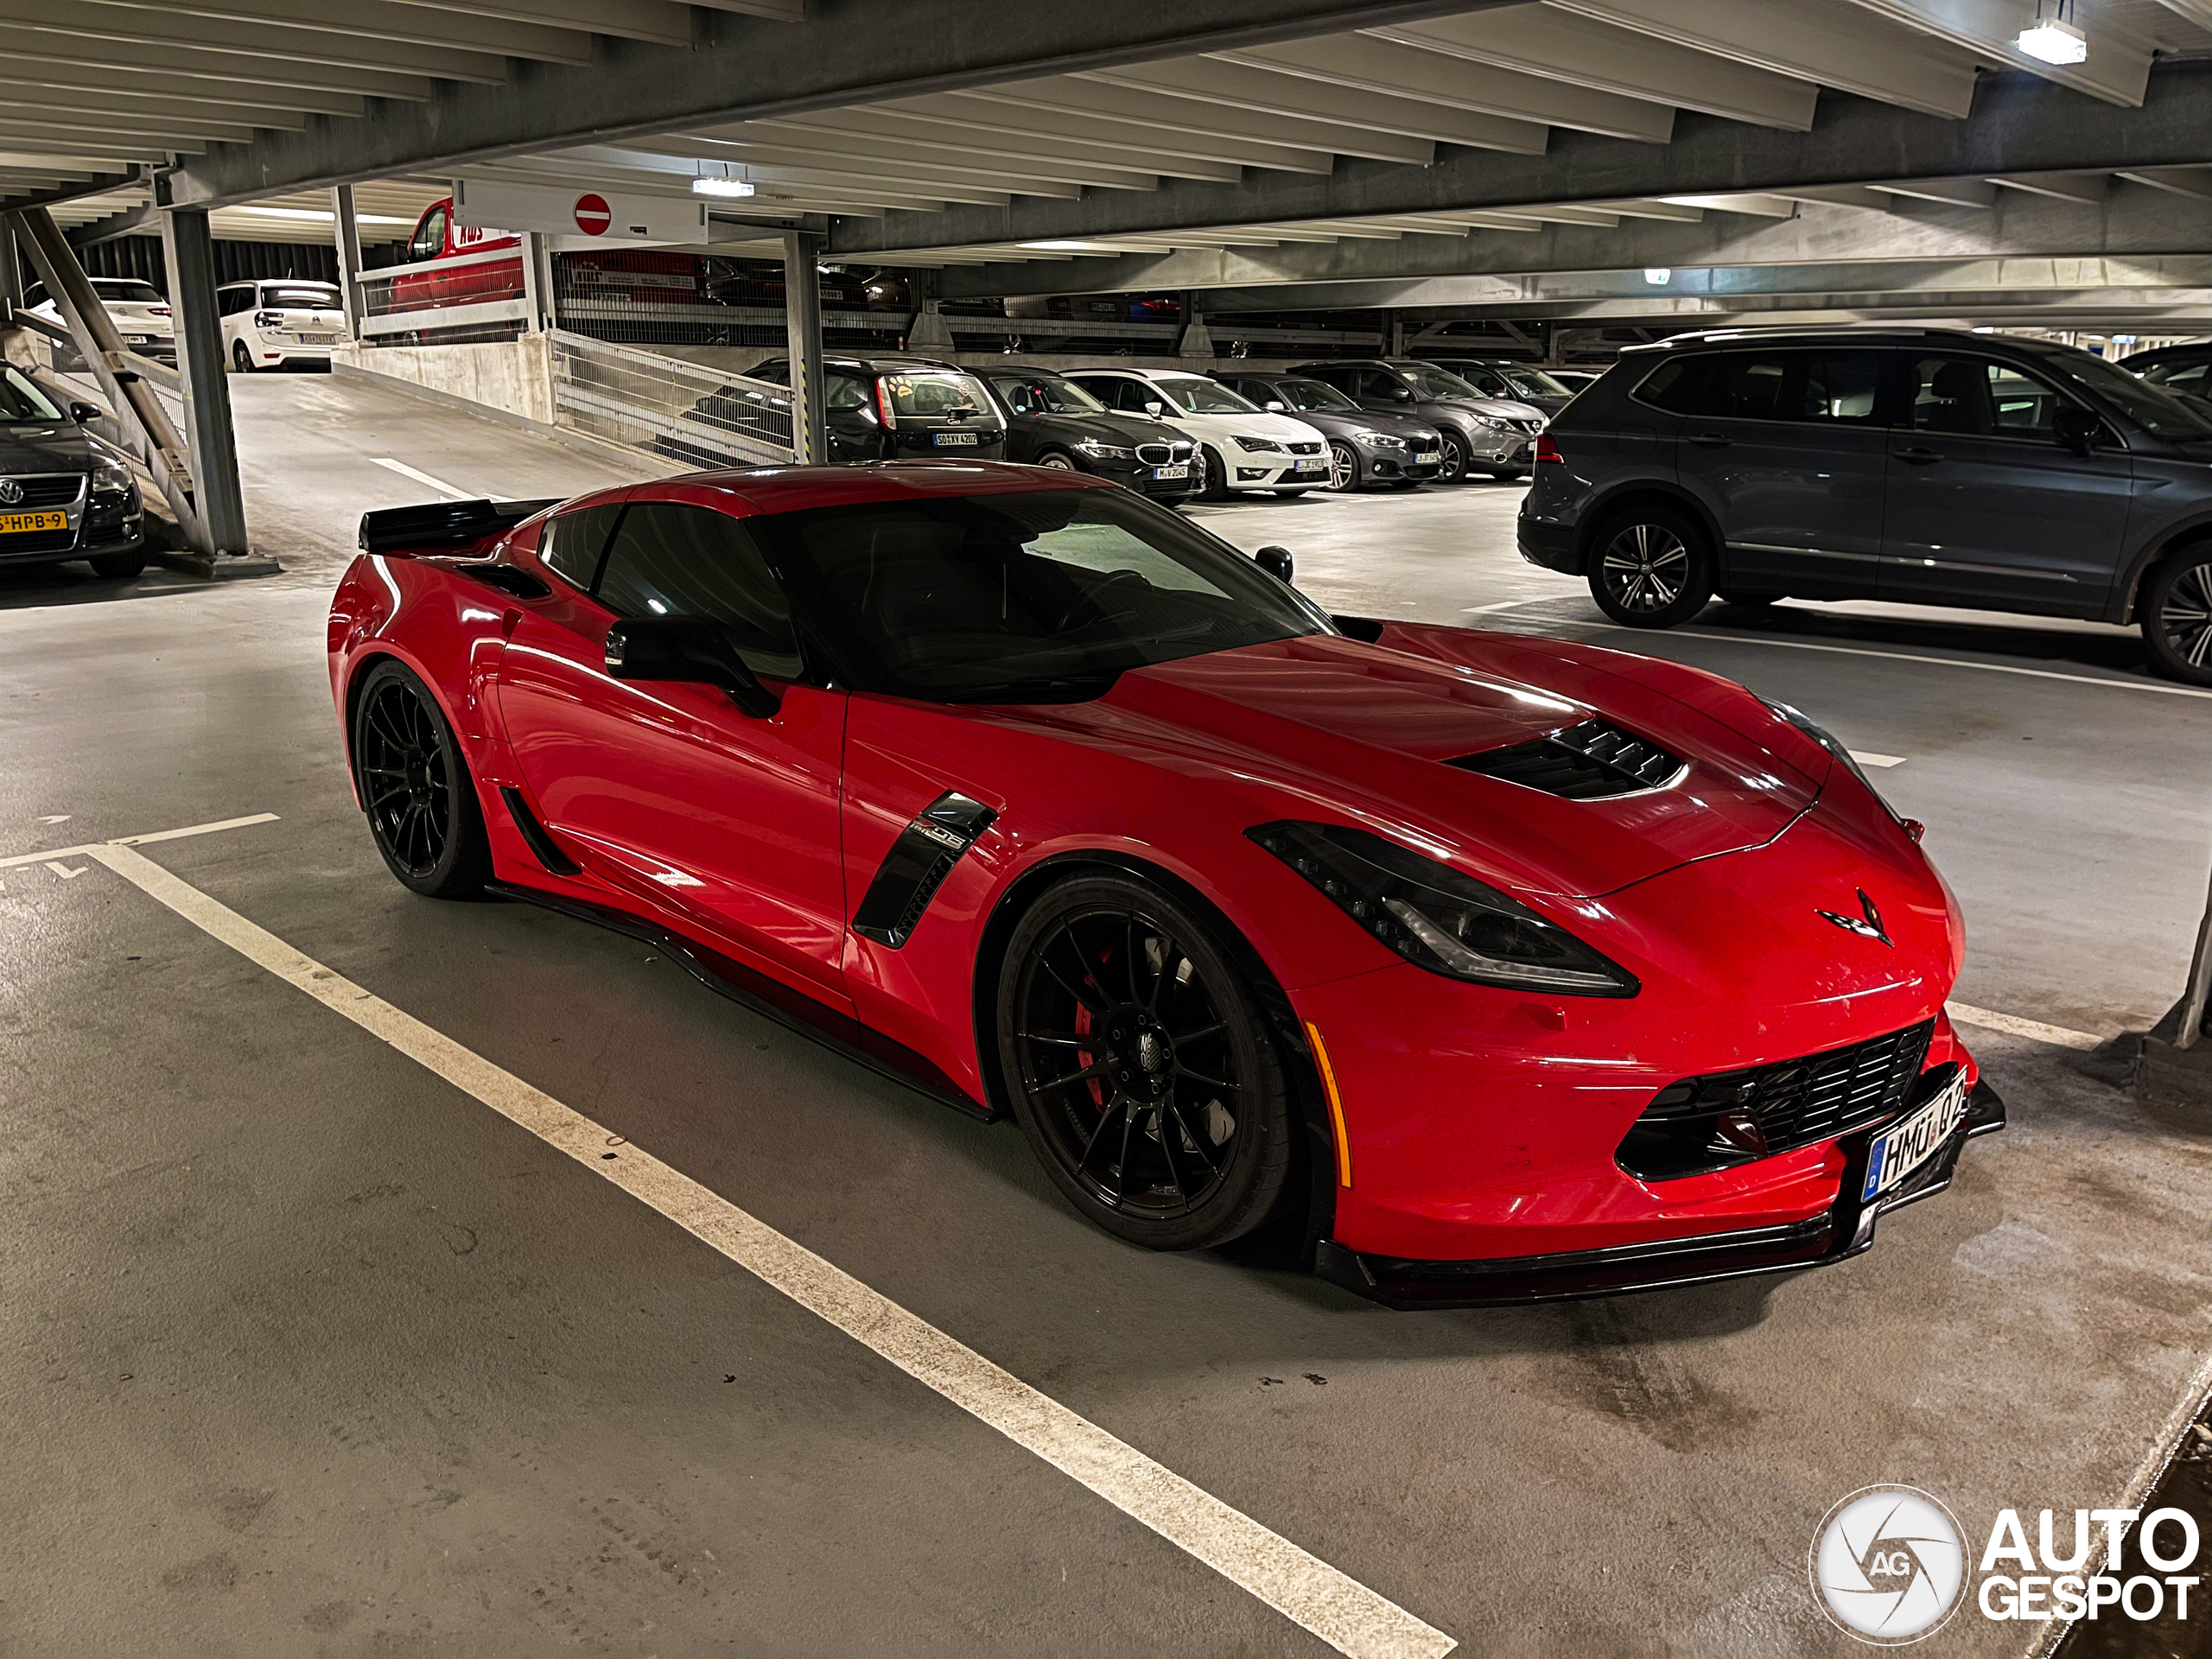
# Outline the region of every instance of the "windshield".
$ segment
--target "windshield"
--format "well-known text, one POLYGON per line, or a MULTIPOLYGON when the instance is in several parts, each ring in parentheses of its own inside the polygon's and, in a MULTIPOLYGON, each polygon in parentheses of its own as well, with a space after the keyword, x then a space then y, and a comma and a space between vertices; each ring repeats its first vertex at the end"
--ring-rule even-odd
POLYGON ((919 418, 979 413, 989 405, 980 385, 969 376, 949 372, 885 373, 880 383, 889 392, 895 415, 919 418))
POLYGON ((1321 381, 1307 378, 1292 378, 1275 383, 1280 393, 1291 408, 1297 410, 1357 410, 1359 406, 1340 391, 1321 381))
POLYGON ((1565 397, 1572 395, 1570 388, 1540 370, 1527 366, 1493 365, 1496 372, 1510 386, 1517 397, 1565 397))
POLYGON ((1325 613, 1219 540, 1146 499, 1116 489, 1080 489, 874 502, 762 517, 747 521, 766 541, 803 613, 820 619, 841 677, 865 690, 934 702, 1060 702, 1101 696, 1123 670, 1263 642, 1333 631, 1325 613))
POLYGON ((33 382, 11 365, 0 365, 0 423, 53 422, 62 419, 60 410, 33 382))
POLYGON ((339 290, 334 287, 319 284, 266 285, 262 289, 260 302, 264 307, 276 308, 336 308, 340 303, 339 290))
POLYGON ((1187 413, 1206 413, 1257 412, 1255 405, 1226 386, 1199 376, 1157 381, 1151 383, 1162 395, 1187 413))
POLYGON ((2155 437, 2179 441, 2212 440, 2212 413, 2161 387, 2151 385, 2117 365, 2085 353, 2069 352, 2041 360, 2046 366, 2104 399, 2155 437))
POLYGON ((156 304, 162 303, 161 296, 150 284, 144 281, 92 278, 92 286, 97 295, 105 302, 156 304))
POLYGON ((1427 365, 1407 363, 1394 365, 1421 398, 1432 401, 1454 401, 1479 400, 1484 396, 1459 377, 1427 365))
POLYGON ((1105 412, 1106 405, 1071 380, 1057 375, 1033 373, 991 376, 991 384, 1007 406, 1018 414, 1082 415, 1105 412))

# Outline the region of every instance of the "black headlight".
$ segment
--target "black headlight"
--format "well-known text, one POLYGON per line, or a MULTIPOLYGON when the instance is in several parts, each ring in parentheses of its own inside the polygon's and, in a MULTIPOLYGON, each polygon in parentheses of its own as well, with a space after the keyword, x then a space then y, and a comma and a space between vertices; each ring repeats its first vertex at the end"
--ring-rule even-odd
POLYGON ((1372 833, 1343 826, 1283 821, 1253 828, 1246 835, 1289 865, 1373 936, 1415 965, 1454 979, 1555 995, 1631 998, 1641 989, 1637 978, 1536 912, 1479 880, 1372 833))
POLYGON ((1849 751, 1839 739, 1794 707, 1771 699, 1761 698, 1767 707, 1826 750, 1867 789, 1891 816, 1902 824, 1906 822, 1887 801, 1849 751))

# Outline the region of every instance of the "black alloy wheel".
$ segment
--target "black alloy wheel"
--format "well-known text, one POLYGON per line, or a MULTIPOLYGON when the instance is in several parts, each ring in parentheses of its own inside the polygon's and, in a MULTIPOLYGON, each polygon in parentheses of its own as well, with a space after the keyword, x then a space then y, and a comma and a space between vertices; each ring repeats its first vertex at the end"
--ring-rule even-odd
POLYGON ((1332 441, 1329 445, 1329 469, 1326 486, 1331 492, 1345 493, 1357 489, 1361 480, 1358 458, 1351 443, 1341 441, 1332 441))
POLYGON ((1036 464, 1045 468, 1071 471, 1079 470, 1071 458, 1065 453, 1058 450, 1049 450, 1039 456, 1036 464))
POLYGON ((1587 578, 1594 600, 1609 618, 1624 626, 1641 628, 1669 628, 1695 615, 1713 596, 1713 561, 1702 530, 1685 515, 1669 508, 1657 506, 1626 512, 1600 526, 1595 539, 1597 552, 1587 578))
POLYGON ((1199 494, 1201 500, 1216 501, 1226 499, 1230 495, 1228 477, 1225 464, 1220 455, 1210 447, 1202 447, 1199 458, 1201 461, 1203 483, 1199 494))
POLYGON ((2165 677, 2199 686, 2212 685, 2212 543, 2185 550, 2155 569, 2145 582, 2139 622, 2155 669, 2165 677))
POLYGON ((1184 1249, 1222 1245, 1268 1220, 1286 1198, 1292 1166, 1293 1117, 1282 1071, 1249 989, 1205 924, 1159 889, 1128 876, 1077 876, 1046 891, 1016 926, 1001 972, 997 1009, 1001 1072, 1024 1133, 1052 1179, 1082 1212, 1107 1230, 1150 1249, 1184 1249))
POLYGON ((1447 431, 1441 436, 1440 465, 1436 481, 1443 483, 1457 482, 1464 480, 1467 470, 1467 452, 1461 439, 1454 434, 1447 431))
POLYGON ((358 698, 353 744, 358 786, 378 849, 396 877, 410 890, 425 896, 454 899, 475 894, 493 874, 489 849, 474 785, 450 728, 423 683, 403 665, 389 659, 372 668, 358 698))

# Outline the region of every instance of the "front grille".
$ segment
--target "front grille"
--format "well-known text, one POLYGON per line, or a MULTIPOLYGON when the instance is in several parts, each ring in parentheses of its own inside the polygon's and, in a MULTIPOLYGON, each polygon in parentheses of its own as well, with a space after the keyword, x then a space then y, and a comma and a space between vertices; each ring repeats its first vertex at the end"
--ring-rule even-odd
POLYGON ((11 480, 22 492, 18 499, 13 503, 0 502, 0 510, 48 508, 73 505, 80 499, 86 485, 86 474, 73 473, 15 476, 11 480))
POLYGON ((1576 801, 1606 798, 1669 785, 1684 771, 1687 763, 1656 745, 1603 720, 1592 720, 1560 732, 1520 744, 1452 760, 1446 764, 1576 801))
POLYGON ((1323 447, 1319 442, 1288 442, 1283 446, 1290 454, 1304 455, 1319 454, 1323 447))
POLYGON ((1195 455, 1197 446, 1192 441, 1179 440, 1171 444, 1173 461, 1188 461, 1195 455))
POLYGON ((1812 1056, 1675 1082, 1659 1092, 1624 1139, 1616 1158, 1624 1171, 1643 1179, 1664 1179, 1710 1171, 1825 1141, 1893 1116, 1904 1109, 1914 1082, 1921 1072, 1934 1027, 1932 1020, 1883 1036, 1812 1056))
POLYGON ((1170 464, 1173 447, 1166 443, 1143 443, 1136 446, 1135 453, 1138 460, 1147 465, 1155 466, 1170 464))
POLYGON ((1436 451, 1440 447, 1440 439, 1433 435, 1421 435, 1411 437, 1408 442, 1409 449, 1414 453, 1419 454, 1436 451))
POLYGON ((0 534, 0 562, 22 555, 68 551, 76 543, 76 531, 63 530, 16 534, 0 534))

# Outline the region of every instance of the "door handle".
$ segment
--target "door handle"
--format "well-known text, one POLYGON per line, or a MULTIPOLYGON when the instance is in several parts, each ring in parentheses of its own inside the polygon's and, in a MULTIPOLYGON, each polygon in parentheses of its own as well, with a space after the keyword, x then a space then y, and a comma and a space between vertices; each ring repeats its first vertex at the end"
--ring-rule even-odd
POLYGON ((1700 448, 1713 448, 1729 446, 1733 441, 1726 435, 1716 432, 1707 432, 1689 435, 1688 442, 1700 448))
POLYGON ((1945 458, 1941 453, 1923 447, 1913 446, 1899 448, 1892 452, 1897 459, 1916 466, 1924 466, 1942 461, 1945 458))

